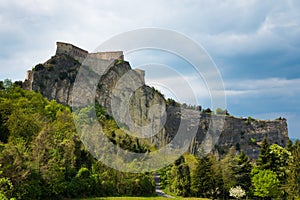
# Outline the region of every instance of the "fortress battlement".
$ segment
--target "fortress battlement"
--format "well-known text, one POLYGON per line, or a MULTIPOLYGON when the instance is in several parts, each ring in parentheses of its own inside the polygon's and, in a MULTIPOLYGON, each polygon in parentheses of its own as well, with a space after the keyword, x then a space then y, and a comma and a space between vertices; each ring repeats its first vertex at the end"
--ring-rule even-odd
POLYGON ((113 60, 117 59, 120 60, 124 60, 124 56, 122 51, 111 51, 109 52, 101 52, 93 53, 89 53, 89 56, 99 59, 106 60, 113 60))
POLYGON ((65 54, 66 54, 72 57, 77 60, 81 63, 87 56, 91 56, 93 58, 105 60, 116 60, 116 59, 120 60, 124 60, 124 58, 123 51, 119 51, 101 52, 89 53, 89 52, 76 46, 69 43, 60 42, 56 42, 57 46, 56 55, 65 54))

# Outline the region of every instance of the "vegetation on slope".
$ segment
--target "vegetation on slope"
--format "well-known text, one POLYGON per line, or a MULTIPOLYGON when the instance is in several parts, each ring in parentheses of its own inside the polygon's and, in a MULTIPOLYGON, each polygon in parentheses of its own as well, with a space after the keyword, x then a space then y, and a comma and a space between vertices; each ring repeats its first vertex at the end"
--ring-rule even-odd
POLYGON ((172 165, 160 171, 162 186, 165 190, 180 196, 191 197, 202 197, 216 199, 226 199, 231 197, 239 198, 248 196, 250 198, 260 197, 264 199, 272 199, 276 198, 283 199, 300 199, 300 142, 298 139, 293 145, 290 141, 286 149, 276 144, 269 145, 266 139, 263 142, 258 160, 251 162, 244 152, 238 152, 233 148, 224 156, 219 159, 214 155, 210 155, 200 158, 190 155, 185 155, 180 158, 172 165))
MULTIPOLYGON (((0 84, 0 162, 1 166, 0 183, 0 191, 1 199, 11 198, 24 199, 56 199, 63 198, 95 196, 146 196, 153 195, 155 190, 155 184, 151 174, 136 174, 122 173, 112 169, 95 160, 82 144, 76 132, 70 108, 59 104, 54 101, 49 101, 40 94, 30 91, 26 91, 6 80, 0 84)), ((105 115, 105 112, 99 108, 96 112, 100 122, 110 127, 107 133, 111 135, 111 139, 126 149, 138 152, 143 152, 148 151, 147 146, 138 141, 126 136, 115 124, 114 120, 105 115)))
MULTIPOLYGON (((53 199, 74 198, 98 196, 150 196, 155 194, 155 185, 152 175, 147 173, 139 174, 122 173, 106 166, 94 159, 90 153, 86 150, 78 136, 73 121, 73 116, 69 107, 61 105, 53 101, 49 101, 40 94, 30 91, 26 91, 6 80, 0 83, 0 199, 53 199)), ((270 144, 264 139, 259 157, 256 163, 250 161, 248 157, 241 151, 233 149, 221 158, 211 155, 199 158, 192 155, 184 155, 171 165, 160 171, 162 186, 165 190, 184 197, 222 198, 260 197, 266 199, 277 198, 300 199, 300 142, 290 143, 284 148, 274 144, 270 144)), ((110 141, 123 148, 135 152, 145 152, 154 150, 154 146, 127 135, 125 129, 119 128, 114 120, 100 106, 96 105, 96 115, 110 141)), ((78 109, 78 114, 89 115, 91 108, 78 109)))

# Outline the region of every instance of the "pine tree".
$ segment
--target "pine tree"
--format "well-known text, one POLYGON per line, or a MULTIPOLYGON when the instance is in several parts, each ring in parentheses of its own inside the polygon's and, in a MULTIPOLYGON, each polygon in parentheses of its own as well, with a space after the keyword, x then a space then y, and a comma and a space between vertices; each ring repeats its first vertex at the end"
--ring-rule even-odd
POLYGON ((286 144, 286 149, 289 151, 291 151, 293 147, 293 143, 292 140, 289 139, 287 145, 286 144))
POLYGON ((228 196, 230 188, 231 188, 237 185, 236 180, 236 179, 234 176, 234 169, 237 164, 237 159, 235 159, 236 153, 235 149, 234 148, 230 148, 229 152, 226 155, 221 161, 222 169, 222 174, 224 186, 225 191, 223 192, 228 193, 223 195, 228 196))
POLYGON ((190 196, 191 180, 190 175, 190 171, 189 167, 185 161, 183 156, 180 157, 180 158, 176 160, 171 170, 171 174, 172 178, 171 183, 171 189, 176 195, 181 196, 190 196))
POLYGON ((294 145, 291 149, 291 157, 288 164, 287 171, 287 181, 286 186, 288 194, 288 195, 290 198, 291 199, 300 199, 300 141, 298 140, 297 140, 294 145))
POLYGON ((197 167, 196 166, 196 171, 192 180, 192 189, 193 191, 195 196, 200 197, 212 198, 216 198, 222 193, 223 189, 222 171, 221 170, 219 164, 216 159, 213 155, 209 155, 202 158, 200 160, 197 167))
POLYGON ((249 190, 251 186, 251 177, 250 175, 252 167, 249 157, 242 151, 240 154, 235 157, 236 163, 236 164, 233 169, 234 173, 235 181, 236 179, 236 184, 241 186, 244 190, 249 191, 249 190))
POLYGON ((258 170, 259 169, 270 169, 272 163, 272 159, 270 153, 270 145, 265 137, 264 140, 263 139, 262 144, 260 149, 260 153, 256 163, 257 163, 258 170))
POLYGON ((208 156, 201 158, 196 168, 196 172, 194 173, 194 177, 192 183, 192 189, 197 197, 208 197, 208 196, 207 192, 211 190, 211 188, 213 180, 212 181, 211 167, 212 163, 210 161, 208 156))

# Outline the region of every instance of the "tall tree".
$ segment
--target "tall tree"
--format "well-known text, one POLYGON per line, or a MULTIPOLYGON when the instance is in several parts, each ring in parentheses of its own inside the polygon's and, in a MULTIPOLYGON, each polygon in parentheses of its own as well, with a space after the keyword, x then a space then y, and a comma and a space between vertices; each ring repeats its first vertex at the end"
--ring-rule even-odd
POLYGON ((196 196, 199 197, 216 198, 222 193, 223 187, 222 172, 219 164, 216 159, 214 155, 210 155, 202 158, 201 158, 194 174, 194 178, 192 180, 192 189, 196 196))
POLYGON ((257 163, 257 167, 260 169, 270 169, 272 161, 272 159, 270 155, 270 145, 265 137, 263 141, 262 142, 262 144, 260 149, 260 153, 258 158, 256 162, 257 163))
POLYGON ((172 167, 171 172, 171 176, 173 177, 171 181, 171 186, 172 190, 176 195, 181 196, 185 196, 185 197, 190 195, 190 184, 191 186, 190 179, 190 171, 189 166, 185 163, 181 163, 179 166, 175 165, 172 167))
POLYGON ((300 141, 298 140, 296 140, 295 144, 292 146, 291 151, 291 157, 288 163, 287 172, 287 181, 286 186, 289 198, 292 199, 300 199, 300 141))
POLYGON ((250 174, 252 169, 252 166, 249 157, 242 151, 239 155, 235 156, 236 163, 237 164, 233 166, 234 177, 236 181, 236 185, 240 185, 245 191, 249 191, 249 190, 251 186, 251 178, 250 174))
POLYGON ((237 186, 241 186, 245 191, 249 191, 251 184, 251 178, 250 174, 252 167, 250 160, 244 152, 239 153, 241 154, 236 154, 235 148, 231 148, 230 150, 225 157, 221 160, 224 189, 224 196, 228 196, 229 194, 229 190, 234 187, 237 186))
POLYGON ((234 168, 237 164, 237 160, 235 159, 236 153, 236 152, 233 146, 221 161, 220 160, 222 167, 222 175, 223 179, 225 196, 227 196, 230 189, 231 188, 237 185, 237 181, 235 177, 234 176, 234 168))

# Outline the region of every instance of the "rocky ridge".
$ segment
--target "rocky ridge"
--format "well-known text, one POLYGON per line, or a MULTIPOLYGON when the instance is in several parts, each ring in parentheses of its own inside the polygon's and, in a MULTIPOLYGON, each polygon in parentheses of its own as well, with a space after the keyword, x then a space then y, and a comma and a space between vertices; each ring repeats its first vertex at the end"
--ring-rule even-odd
MULTIPOLYGON (((109 66, 104 70, 97 68, 96 70, 87 66, 84 72, 89 78, 84 81, 93 86, 95 91, 95 99, 101 106, 105 107, 109 114, 113 116, 118 116, 119 125, 126 125, 131 131, 136 133, 140 137, 146 137, 158 147, 168 144, 175 138, 179 129, 188 136, 194 131, 198 132, 191 139, 191 144, 188 150, 190 153, 197 154, 207 153, 211 151, 222 153, 226 152, 231 147, 245 151, 246 154, 252 158, 256 158, 259 153, 260 143, 266 137, 270 143, 276 143, 284 147, 288 140, 287 120, 281 118, 270 121, 265 121, 248 118, 236 118, 232 116, 209 114, 193 110, 185 110, 189 113, 187 119, 183 119, 182 108, 175 105, 167 105, 163 95, 154 89, 148 86, 144 82, 144 72, 140 70, 132 70, 129 62, 124 61, 122 54, 114 52, 110 54, 102 53, 97 56, 93 55, 91 59, 96 62, 106 62, 109 66), (101 70, 101 77, 98 81, 99 74, 101 70)), ((81 90, 74 89, 74 83, 80 79, 77 75, 82 72, 82 68, 90 62, 85 62, 90 54, 86 51, 80 49, 72 45, 59 43, 56 54, 43 64, 38 64, 30 71, 28 71, 26 79, 23 83, 22 88, 29 90, 33 90, 39 92, 50 100, 54 99, 58 102, 67 105, 74 105, 74 100, 82 102, 85 96, 89 96, 83 84, 81 90), (71 98, 75 96, 80 98, 71 98), (60 49, 62 45, 64 49, 60 49)), ((86 98, 90 101, 94 100, 86 98)))

